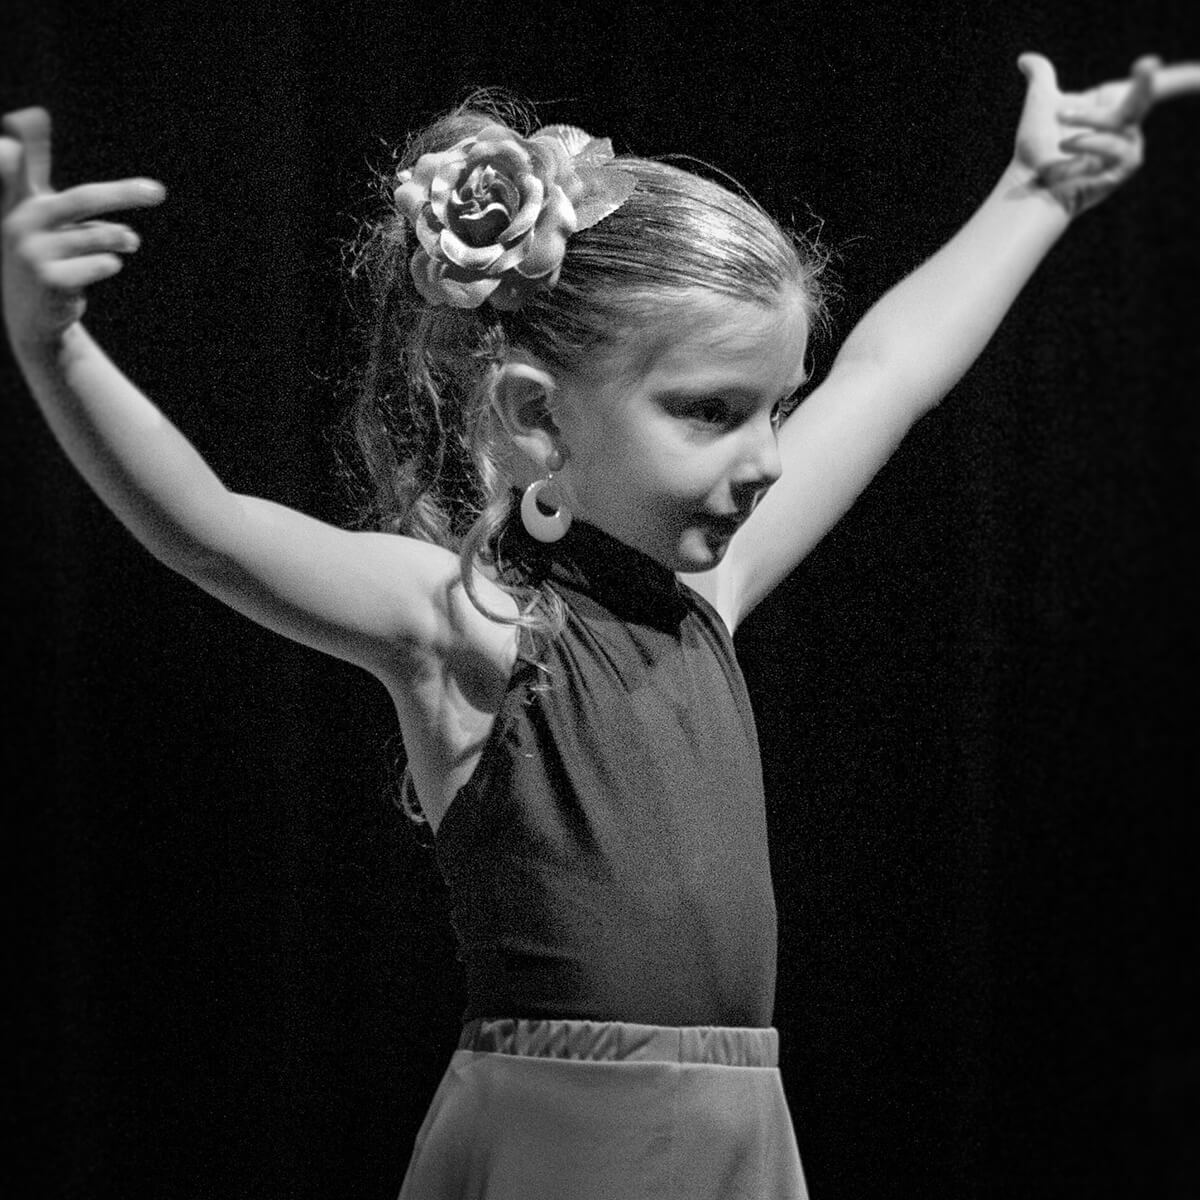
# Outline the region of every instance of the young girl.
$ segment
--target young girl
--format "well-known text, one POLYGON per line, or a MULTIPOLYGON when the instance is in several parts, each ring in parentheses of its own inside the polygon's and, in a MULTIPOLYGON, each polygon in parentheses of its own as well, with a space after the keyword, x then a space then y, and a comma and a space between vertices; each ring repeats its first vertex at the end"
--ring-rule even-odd
POLYGON ((81 325, 85 288, 116 272, 138 237, 108 214, 161 202, 163 188, 146 179, 51 190, 48 117, 37 109, 10 115, 0 147, 4 194, 4 310, 10 340, 33 393, 66 453, 131 531, 161 560, 258 622, 371 671, 393 696, 408 757, 406 795, 430 827, 450 893, 469 995, 462 1038, 418 1138, 403 1197, 798 1197, 807 1194, 779 1078, 772 1018, 776 937, 755 729, 729 635, 837 520, 918 418, 942 397, 978 354, 1023 283, 1071 219, 1124 181, 1140 161, 1140 123, 1156 100, 1199 86, 1200 69, 1139 61, 1130 79, 1072 96, 1059 93, 1050 63, 1031 54, 1020 61, 1029 85, 1012 163, 978 213, 944 249, 877 304, 848 338, 824 384, 783 421, 804 378, 807 340, 821 319, 818 255, 728 189, 663 163, 613 156, 609 144, 563 126, 522 135, 488 113, 463 108, 414 138, 396 182, 394 211, 362 252, 379 304, 378 329, 357 421, 366 463, 378 484, 379 532, 341 532, 278 505, 226 491, 187 442, 106 358, 81 325))

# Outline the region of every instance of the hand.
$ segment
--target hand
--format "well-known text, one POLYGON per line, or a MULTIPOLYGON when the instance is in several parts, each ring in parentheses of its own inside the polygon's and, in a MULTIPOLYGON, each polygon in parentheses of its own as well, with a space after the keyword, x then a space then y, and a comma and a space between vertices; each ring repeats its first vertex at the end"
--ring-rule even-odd
POLYGON ((85 288, 118 272, 123 264, 121 255, 137 250, 139 236, 126 225, 96 218, 115 211, 156 205, 166 197, 162 185, 146 178, 87 184, 56 193, 50 186, 51 131, 49 114, 39 108, 28 108, 3 117, 4 136, 0 136, 0 180, 3 184, 3 310, 10 338, 16 351, 50 345, 81 317, 85 309, 85 288))
POLYGON ((1040 54, 1024 54, 1017 62, 1028 81, 1025 102, 1016 138, 1015 161, 1040 186, 1048 190, 1072 216, 1100 202, 1139 168, 1144 154, 1141 125, 1155 103, 1172 96, 1200 90, 1200 64, 1188 64, 1166 67, 1153 55, 1141 58, 1133 65, 1129 79, 1106 83, 1082 93, 1060 92, 1052 64, 1040 54))

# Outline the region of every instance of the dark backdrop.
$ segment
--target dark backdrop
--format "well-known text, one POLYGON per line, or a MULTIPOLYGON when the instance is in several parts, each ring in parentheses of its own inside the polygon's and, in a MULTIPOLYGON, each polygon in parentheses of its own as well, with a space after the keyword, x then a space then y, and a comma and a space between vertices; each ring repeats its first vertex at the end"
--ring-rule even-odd
MULTIPOLYGON (((785 1077, 814 1198, 1197 1196, 1200 1063, 1196 1029, 1196 524, 1200 107, 1190 98, 1152 116, 1147 167, 1122 195, 1081 220, 1034 280, 992 345, 943 408, 924 421, 853 512, 739 635, 765 747, 782 938, 777 1013, 785 1077)), ((388 801, 394 723, 384 691, 365 675, 257 629, 157 565, 123 532, 62 461, 5 357, 1 487, 7 575, 5 819, 18 1168, 44 1197, 391 1197, 454 1036, 461 995, 441 888, 427 850, 388 801)), ((660 11, 619 1, 582 16, 572 5, 386 3, 42 3, 5 6, 3 107, 45 103, 57 119, 57 182, 145 173, 167 182, 169 203, 137 219, 146 247, 121 278, 95 291, 89 324, 114 356, 194 440, 228 482, 336 521, 348 516, 331 451, 351 337, 338 248, 369 209, 370 169, 407 130, 479 84, 502 84, 543 103, 544 120, 575 122, 643 154, 691 152, 735 174, 773 211, 807 228, 820 218, 845 293, 836 313, 840 336, 887 285, 922 260, 964 220, 1005 163, 1023 92, 1015 55, 1039 48, 1075 86, 1118 75, 1139 52, 1200 56, 1200 24, 1184 1, 896 5, 886 12, 833 2, 660 11)))

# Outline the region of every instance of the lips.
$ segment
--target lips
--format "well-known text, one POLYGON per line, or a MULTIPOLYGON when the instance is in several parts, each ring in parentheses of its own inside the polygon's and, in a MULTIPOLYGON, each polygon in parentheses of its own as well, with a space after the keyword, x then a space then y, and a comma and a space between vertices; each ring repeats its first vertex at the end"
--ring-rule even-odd
POLYGON ((727 536, 732 536, 741 526, 749 514, 741 515, 736 514, 728 515, 709 514, 705 521, 709 526, 727 536))

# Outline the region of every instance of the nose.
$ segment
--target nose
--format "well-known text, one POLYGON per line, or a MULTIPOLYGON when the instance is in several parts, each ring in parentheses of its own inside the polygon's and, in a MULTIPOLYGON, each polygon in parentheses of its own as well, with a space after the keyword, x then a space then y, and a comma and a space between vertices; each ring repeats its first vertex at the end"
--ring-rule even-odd
POLYGON ((781 476, 782 467, 778 443, 778 433, 775 423, 769 419, 755 422, 746 431, 746 441, 736 474, 736 482, 742 489, 764 492, 781 476))

